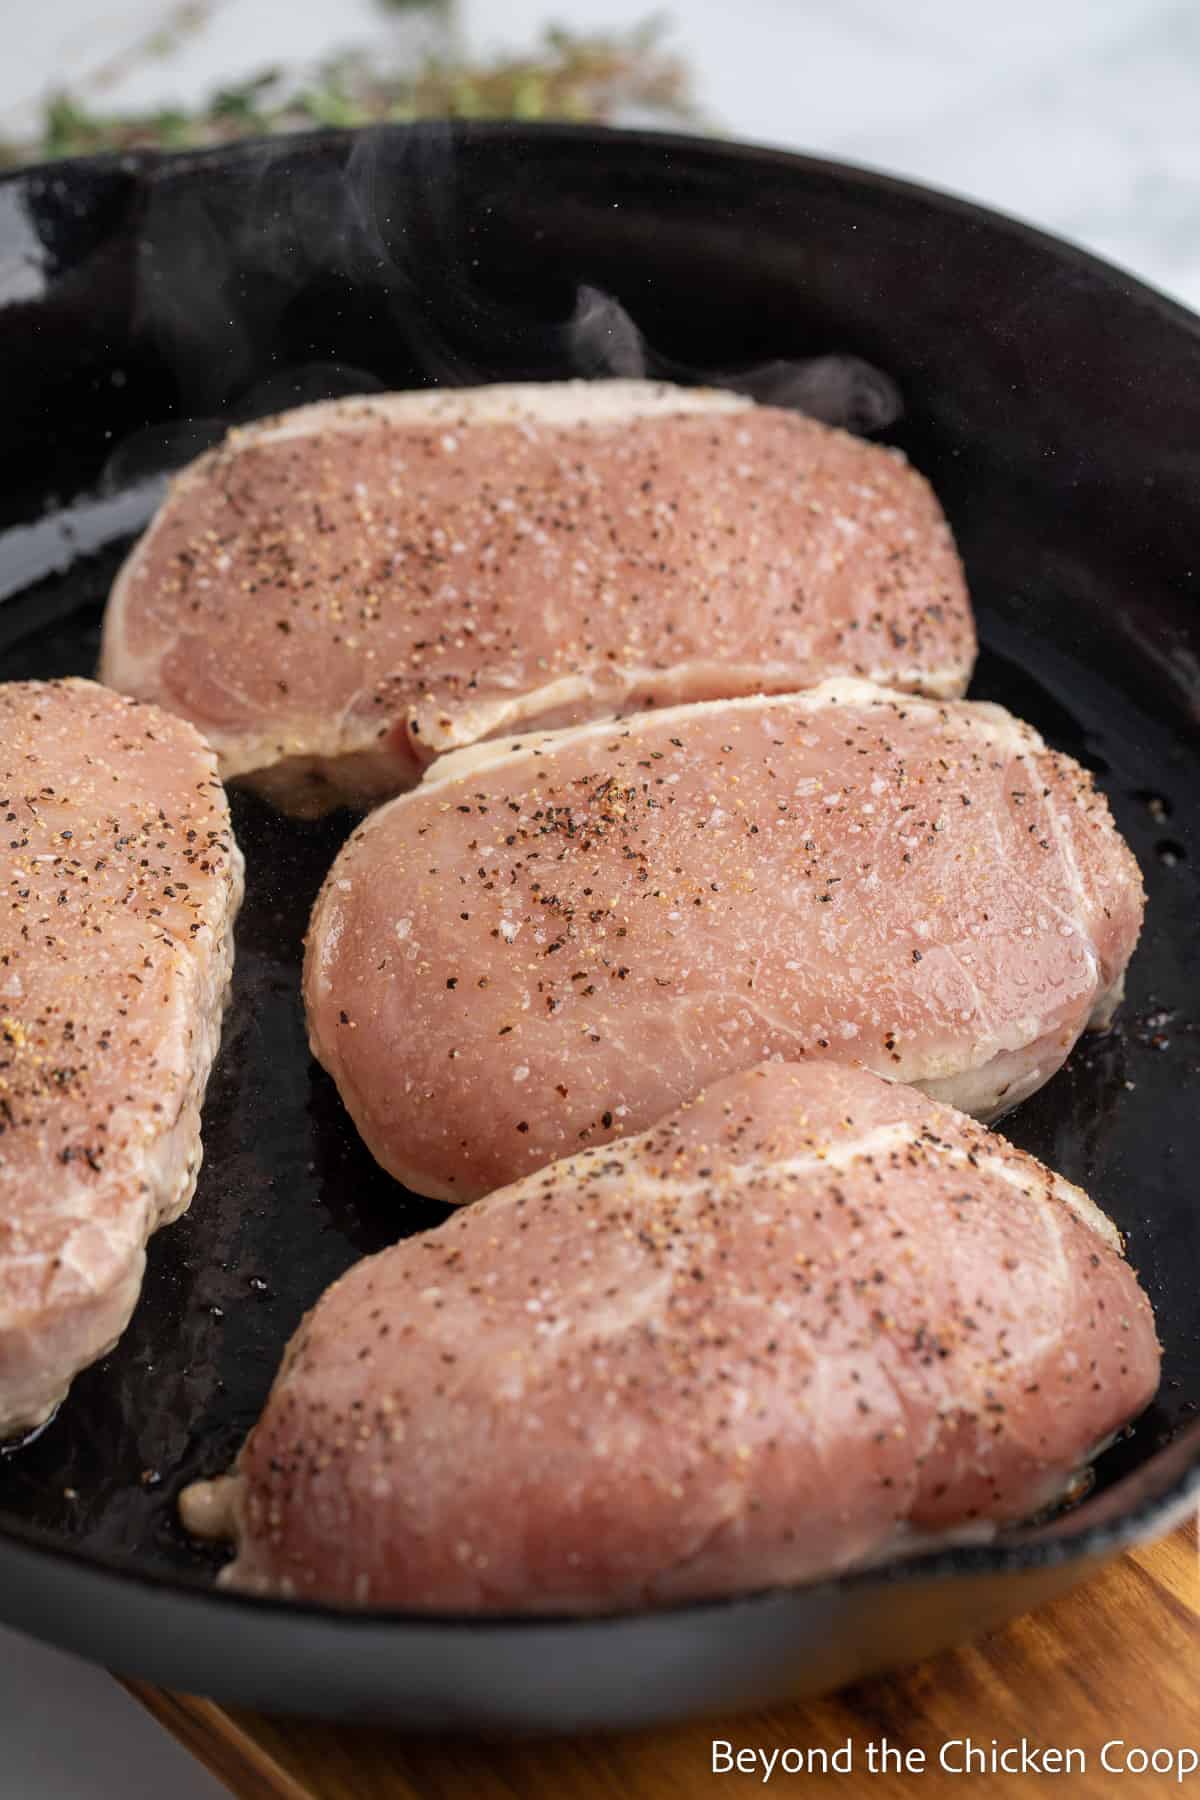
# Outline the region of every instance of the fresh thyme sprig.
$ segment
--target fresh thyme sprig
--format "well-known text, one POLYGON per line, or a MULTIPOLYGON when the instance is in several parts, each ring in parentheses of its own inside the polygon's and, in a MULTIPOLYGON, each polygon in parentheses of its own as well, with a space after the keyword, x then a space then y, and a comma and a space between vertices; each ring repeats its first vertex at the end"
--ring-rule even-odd
POLYGON ((248 136, 273 135, 320 126, 357 126, 430 117, 548 119, 606 122, 633 112, 695 122, 688 69, 680 57, 662 48, 664 22, 656 16, 629 32, 581 34, 549 27, 532 54, 484 60, 427 55, 411 68, 380 73, 378 54, 360 50, 333 58, 307 79, 269 68, 214 93, 205 105, 193 111, 175 108, 128 114, 99 109, 64 91, 47 102, 40 132, 29 143, 0 144, 0 163, 11 165, 61 157, 150 148, 171 149, 217 145, 248 136))

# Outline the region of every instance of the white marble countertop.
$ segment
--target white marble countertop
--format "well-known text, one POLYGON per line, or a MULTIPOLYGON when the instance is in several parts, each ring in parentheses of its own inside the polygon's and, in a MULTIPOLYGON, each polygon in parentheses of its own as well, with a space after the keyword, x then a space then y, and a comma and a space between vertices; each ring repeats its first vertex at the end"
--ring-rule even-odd
MULTIPOLYGON (((1018 0, 996 8, 938 0, 791 0, 675 0, 671 40, 693 63, 699 100, 711 119, 735 135, 874 165, 982 200, 1075 240, 1200 310, 1200 8, 1185 0, 1018 0)), ((169 1792, 174 1800, 213 1800, 221 1789, 103 1674, 0 1629, 0 1787, 6 1800, 128 1800, 133 1794, 169 1792)), ((370 0, 213 0, 207 22, 166 59, 144 59, 95 98, 105 104, 138 106, 199 99, 214 86, 279 61, 281 34, 289 57, 309 61, 388 29, 370 0)), ((31 119, 39 97, 56 86, 81 82, 139 41, 172 10, 166 0, 49 0, 22 11, 21 52, 0 62, 0 135, 31 119)), ((456 30, 472 48, 525 47, 550 18, 578 27, 632 23, 651 10, 646 0, 460 0, 456 30)))
MULTIPOLYGON (((1200 310, 1200 9, 1187 0, 1020 0, 994 8, 937 0, 846 0, 676 0, 668 43, 687 55, 695 72, 698 100, 714 122, 734 135, 874 165, 979 199, 1075 239, 1200 310)), ((218 85, 280 61, 309 62, 349 44, 385 40, 390 26, 374 0, 208 0, 208 23, 165 58, 141 56, 129 72, 111 78, 123 55, 175 8, 169 0, 49 0, 23 13, 21 54, 0 63, 0 135, 32 119, 38 99, 57 86, 102 80, 80 90, 107 107, 196 102, 218 85)), ((655 9, 647 0, 456 0, 454 33, 472 49, 528 48, 548 19, 579 28, 631 24, 655 9)))

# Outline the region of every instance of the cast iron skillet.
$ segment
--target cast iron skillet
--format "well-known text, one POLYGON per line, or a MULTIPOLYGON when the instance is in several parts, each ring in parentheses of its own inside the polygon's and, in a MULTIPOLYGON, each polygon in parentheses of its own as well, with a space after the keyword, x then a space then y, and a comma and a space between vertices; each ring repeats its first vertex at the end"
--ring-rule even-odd
MULTIPOLYGON (((1200 1149, 1194 1077, 1200 1044, 1200 901, 1194 820, 1200 692, 1200 325, 1120 273, 1011 221, 870 173, 770 152, 644 134, 472 125, 316 137, 173 159, 104 160, 24 173, 0 184, 0 661, 3 679, 93 670, 101 604, 121 554, 153 505, 162 468, 202 447, 222 421, 353 388, 631 370, 643 343, 651 367, 689 378, 832 354, 861 357, 896 384, 904 412, 887 428, 938 488, 965 556, 985 643, 973 692, 1005 702, 1098 772, 1150 888, 1148 924, 1118 1029, 1084 1044, 1063 1073, 1009 1122, 1010 1136, 1089 1189, 1120 1223, 1155 1304, 1166 1357, 1159 1400, 1098 1466, 1094 1491, 1072 1512, 983 1548, 959 1548, 808 1587, 601 1621, 351 1616, 212 1592, 215 1558, 188 1544, 173 1521, 173 1499, 185 1480, 224 1468, 254 1417, 299 1314, 355 1258, 442 1216, 377 1171, 306 1052, 298 993, 300 941, 311 899, 350 820, 290 825, 244 795, 233 800, 251 879, 239 937, 236 995, 205 1113, 206 1166, 189 1217, 154 1240, 142 1303, 119 1349, 83 1377, 39 1439, 0 1459, 0 1616, 127 1672, 245 1704, 432 1728, 569 1730, 637 1724, 819 1691, 986 1629, 1080 1579, 1105 1557, 1181 1518, 1200 1486, 1199 1213, 1191 1189, 1200 1149), (624 308, 577 307, 581 286, 624 308)), ((870 381, 851 395, 862 425, 887 421, 889 385, 870 381)))

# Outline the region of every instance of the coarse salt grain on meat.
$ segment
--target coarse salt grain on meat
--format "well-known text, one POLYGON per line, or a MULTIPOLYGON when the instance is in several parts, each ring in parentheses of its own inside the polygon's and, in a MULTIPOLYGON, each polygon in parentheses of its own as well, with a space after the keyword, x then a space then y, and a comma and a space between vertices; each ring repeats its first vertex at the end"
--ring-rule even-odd
POLYGON ((976 648, 970 609, 949 529, 930 488, 899 454, 796 415, 721 393, 615 380, 404 394, 316 404, 236 431, 174 480, 168 498, 116 581, 106 616, 101 678, 122 691, 161 703, 196 724, 218 752, 224 777, 246 776, 289 812, 314 814, 342 801, 370 803, 408 787, 433 756, 501 733, 735 693, 791 690, 839 673, 943 696, 964 691, 976 648))

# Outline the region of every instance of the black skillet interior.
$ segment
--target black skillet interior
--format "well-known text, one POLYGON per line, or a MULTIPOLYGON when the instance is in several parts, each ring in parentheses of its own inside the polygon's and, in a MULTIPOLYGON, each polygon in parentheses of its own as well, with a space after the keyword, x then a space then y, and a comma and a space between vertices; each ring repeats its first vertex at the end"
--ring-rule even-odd
POLYGON ((439 1218, 445 1209, 404 1194, 373 1165, 306 1049, 296 975, 309 903, 351 820, 297 826, 240 794, 233 811, 250 870, 232 1009, 205 1111, 205 1165, 190 1215, 153 1242, 144 1294, 130 1329, 35 1442, 0 1457, 0 1615, 122 1666, 232 1698, 428 1724, 616 1724, 841 1680, 1030 1605, 1127 1532, 1146 1530, 1177 1512, 1200 1452, 1179 1438, 1200 1401, 1200 1220, 1188 1172, 1200 1163, 1200 841, 1196 836, 1200 491, 1200 326, 1121 274, 1011 222, 871 174, 798 158, 664 137, 551 128, 441 126, 241 147, 201 156, 66 165, 0 182, 0 679, 92 672, 104 594, 165 468, 196 453, 228 420, 358 388, 650 370, 692 380, 753 370, 768 396, 810 357, 861 357, 887 380, 836 363, 801 388, 906 449, 941 495, 965 557, 985 645, 972 693, 1007 704, 1096 771, 1147 878, 1149 919, 1118 1028, 1082 1044, 1064 1073, 1006 1124, 1010 1137, 1087 1187, 1118 1221, 1153 1299, 1166 1355, 1159 1401, 1098 1466, 1094 1493, 1049 1540, 926 1557, 898 1581, 871 1574, 790 1595, 597 1626, 339 1621, 324 1613, 204 1596, 217 1560, 182 1537, 171 1502, 186 1479, 224 1469, 257 1411, 298 1316, 349 1262, 439 1218), (770 1654, 754 1660, 752 1618, 769 1618, 770 1654))

